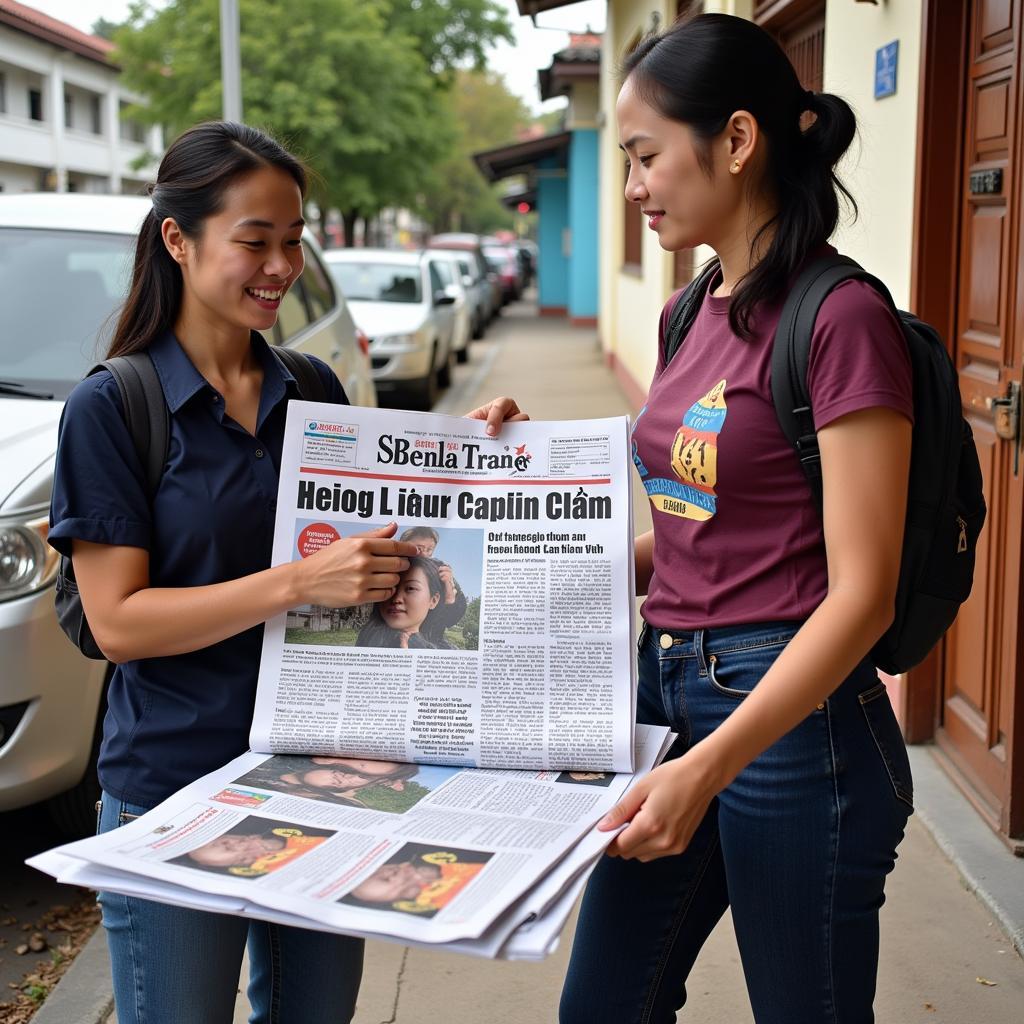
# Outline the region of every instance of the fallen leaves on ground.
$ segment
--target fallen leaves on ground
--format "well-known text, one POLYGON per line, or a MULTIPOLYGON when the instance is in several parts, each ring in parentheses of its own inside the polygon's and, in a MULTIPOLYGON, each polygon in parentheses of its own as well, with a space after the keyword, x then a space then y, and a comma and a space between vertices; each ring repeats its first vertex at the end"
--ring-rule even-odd
POLYGON ((68 906, 57 905, 44 912, 36 922, 24 929, 33 932, 28 941, 14 949, 20 955, 49 951, 49 958, 36 961, 28 970, 20 983, 8 983, 15 994, 12 1001, 0 1003, 0 1019, 6 1024, 26 1024, 31 1018, 89 938, 99 923, 100 912, 93 895, 85 893, 81 900, 68 906))
POLYGON ((998 983, 983 977, 979 976, 975 979, 978 984, 989 987, 995 987, 998 983))

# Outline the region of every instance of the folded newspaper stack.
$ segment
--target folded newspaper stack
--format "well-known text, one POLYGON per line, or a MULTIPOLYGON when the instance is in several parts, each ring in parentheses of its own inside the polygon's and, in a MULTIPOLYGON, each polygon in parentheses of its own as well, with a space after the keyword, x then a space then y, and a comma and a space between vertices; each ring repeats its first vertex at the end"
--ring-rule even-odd
POLYGON ((63 846, 28 862, 65 882, 196 908, 491 957, 539 959, 551 952, 591 869, 612 837, 594 827, 635 779, 661 761, 674 737, 664 728, 634 727, 633 572, 627 419, 509 424, 498 440, 486 437, 481 423, 447 417, 293 402, 289 408, 275 526, 274 564, 306 557, 337 539, 393 522, 420 550, 390 601, 358 608, 297 607, 266 624, 250 751, 175 794, 149 813, 111 833, 63 846))

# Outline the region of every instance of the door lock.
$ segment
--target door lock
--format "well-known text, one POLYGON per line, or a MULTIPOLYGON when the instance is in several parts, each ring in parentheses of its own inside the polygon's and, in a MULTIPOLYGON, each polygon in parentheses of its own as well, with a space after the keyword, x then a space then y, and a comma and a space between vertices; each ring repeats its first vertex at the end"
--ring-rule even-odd
POLYGON ((986 398, 986 405, 993 413, 993 423, 996 434, 1001 438, 1014 443, 1014 476, 1018 473, 1020 443, 1021 409, 1021 384, 1012 380, 1007 387, 1006 396, 1001 398, 986 398))

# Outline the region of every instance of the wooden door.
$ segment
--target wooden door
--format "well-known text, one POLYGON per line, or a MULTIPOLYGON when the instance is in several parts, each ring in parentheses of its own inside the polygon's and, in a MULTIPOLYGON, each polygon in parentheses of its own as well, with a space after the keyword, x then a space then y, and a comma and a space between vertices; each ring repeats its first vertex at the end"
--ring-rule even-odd
POLYGON ((1024 825, 1016 808, 1024 797, 1019 784, 1024 755, 1020 742, 1015 766, 1014 741, 1023 730, 1024 700, 1019 699, 1021 668, 1021 549, 1023 464, 1018 465, 1019 442, 998 437, 990 401, 1004 397, 1021 380, 1024 319, 1024 266, 1021 259, 1021 77, 1019 71, 1022 0, 972 0, 966 36, 963 148, 959 189, 959 265, 957 285, 955 352, 965 409, 974 431, 985 480, 988 520, 979 545, 974 589, 947 638, 942 674, 942 695, 937 740, 960 774, 977 806, 1005 836, 1020 832, 1024 825))

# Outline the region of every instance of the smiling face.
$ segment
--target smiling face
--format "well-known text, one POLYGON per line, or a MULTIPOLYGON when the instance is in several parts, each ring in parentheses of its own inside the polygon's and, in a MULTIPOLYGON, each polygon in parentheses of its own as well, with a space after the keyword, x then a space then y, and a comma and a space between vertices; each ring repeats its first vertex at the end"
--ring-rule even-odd
POLYGON ((262 167, 235 180, 224 192, 222 210, 203 221, 200 238, 186 239, 171 218, 163 222, 162 230, 166 246, 183 271, 182 316, 190 322, 201 322, 217 329, 268 330, 274 326, 282 297, 302 272, 302 196, 297 182, 287 173, 275 167, 262 167))
POLYGON ((705 243, 719 250, 722 238, 733 229, 742 204, 739 177, 729 173, 729 132, 711 141, 709 156, 711 162, 710 175, 698 159, 697 140, 691 128, 684 123, 666 118, 637 94, 632 79, 627 79, 620 92, 616 106, 620 144, 628 159, 625 193, 627 199, 640 205, 662 248, 673 252, 705 243))
POLYGON ((394 595, 380 606, 380 614, 386 624, 393 629, 406 632, 417 632, 428 614, 440 601, 440 593, 432 594, 425 571, 420 566, 414 566, 403 574, 394 595))

